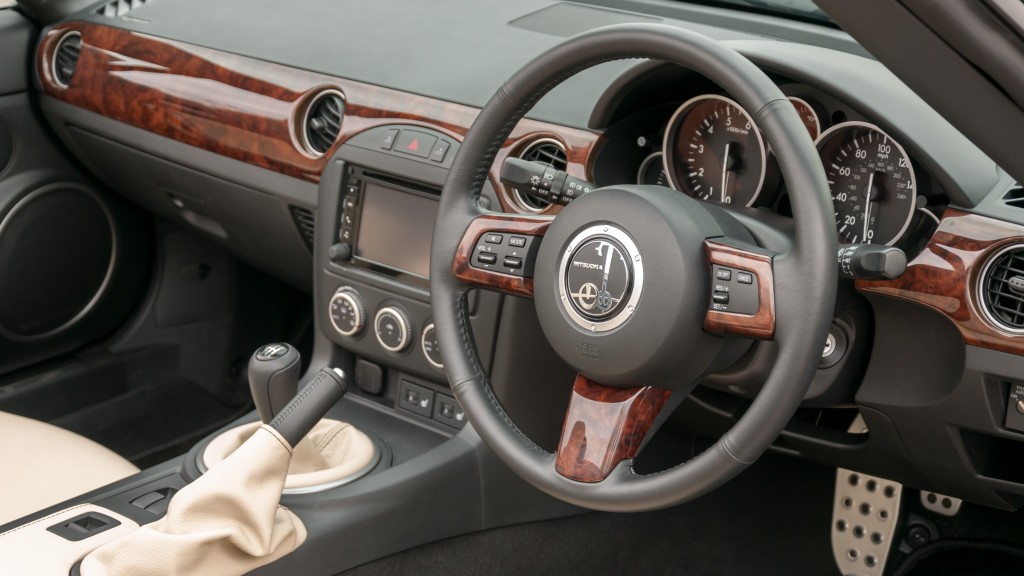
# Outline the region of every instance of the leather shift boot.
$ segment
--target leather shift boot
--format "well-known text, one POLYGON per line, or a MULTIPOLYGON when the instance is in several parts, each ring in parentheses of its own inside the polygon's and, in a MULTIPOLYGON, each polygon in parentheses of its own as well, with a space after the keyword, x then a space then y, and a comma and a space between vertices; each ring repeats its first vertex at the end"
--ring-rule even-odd
POLYGON ((264 424, 243 444, 227 458, 173 496, 164 518, 100 547, 85 558, 81 570, 83 576, 128 575, 146 574, 227 576, 242 574, 271 562, 295 550, 306 538, 306 530, 299 518, 279 504, 292 455, 290 445, 273 429, 264 424))

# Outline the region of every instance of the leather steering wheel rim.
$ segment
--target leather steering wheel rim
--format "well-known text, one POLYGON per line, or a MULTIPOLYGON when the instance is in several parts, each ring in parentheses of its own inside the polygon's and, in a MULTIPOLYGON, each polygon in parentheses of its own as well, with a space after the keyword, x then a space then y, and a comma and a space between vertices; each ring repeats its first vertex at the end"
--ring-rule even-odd
POLYGON ((457 154, 443 190, 433 238, 431 269, 431 299, 440 350, 451 387, 477 432, 509 468, 542 491, 575 505, 610 511, 638 511, 667 507, 687 501, 718 487, 754 462, 780 433, 804 397, 814 373, 833 312, 837 278, 835 261, 836 241, 828 184, 816 150, 790 102, 764 73, 739 53, 703 35, 660 24, 625 24, 595 30, 573 37, 529 62, 498 89, 471 126, 457 154), (540 98, 571 75, 603 62, 639 57, 670 62, 692 69, 715 82, 747 111, 762 130, 776 157, 791 197, 795 227, 793 248, 774 259, 777 360, 759 395, 737 423, 710 448, 685 463, 659 473, 641 476, 632 470, 632 460, 624 460, 602 481, 590 484, 569 479, 555 472, 554 455, 540 448, 515 426, 496 398, 480 362, 468 320, 466 294, 471 287, 454 277, 452 265, 457 249, 470 223, 482 214, 476 203, 497 153, 515 125, 540 98))

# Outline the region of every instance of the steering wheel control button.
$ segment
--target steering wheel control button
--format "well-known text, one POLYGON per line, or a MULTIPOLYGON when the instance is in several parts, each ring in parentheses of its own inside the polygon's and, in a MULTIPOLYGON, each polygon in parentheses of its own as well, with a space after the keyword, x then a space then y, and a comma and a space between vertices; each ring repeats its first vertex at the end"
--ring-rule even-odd
POLYGON ((421 131, 407 129, 401 131, 396 141, 395 150, 418 157, 427 158, 430 154, 434 146, 439 141, 437 137, 421 131))
POLYGON ((434 420, 455 428, 460 429, 464 426, 467 420, 465 414, 460 405, 456 402, 454 398, 438 393, 435 397, 435 405, 433 417, 434 420))
POLYGON ((412 329, 412 322, 407 312, 397 304, 380 309, 376 314, 374 321, 375 334, 379 344, 390 352, 399 353, 405 350, 410 344, 412 329))
POLYGON ((357 335, 363 328, 365 320, 365 311, 362 298, 356 290, 350 287, 342 287, 335 292, 329 304, 330 320, 336 331, 343 336, 350 337, 357 335))
POLYGON ((290 348, 289 344, 279 343, 274 344, 268 344, 259 349, 256 354, 256 359, 260 361, 267 361, 279 358, 283 356, 289 352, 290 348))
POLYGON ((717 311, 751 315, 756 314, 759 306, 759 295, 756 277, 750 272, 713 264, 713 278, 711 288, 711 301, 708 308, 717 311))
POLYGON ((431 390, 403 379, 400 381, 399 402, 399 406, 405 410, 431 419, 433 415, 435 392, 431 390))
POLYGON ((427 361, 437 370, 443 370, 444 366, 439 351, 439 346, 435 326, 433 323, 429 323, 422 331, 420 340, 421 350, 427 361))
POLYGON ((391 150, 398 135, 399 131, 398 129, 386 129, 383 134, 380 147, 385 150, 391 150))
POLYGON ((522 268, 523 262, 522 258, 508 256, 503 259, 503 266, 510 269, 517 270, 522 268))
POLYGON ((635 310, 643 285, 643 262, 635 243, 625 232, 611 225, 596 225, 588 228, 576 235, 566 248, 560 263, 558 274, 560 299, 564 309, 578 326, 592 332, 601 332, 614 329, 626 321, 635 310))
POLYGON ((472 267, 520 277, 532 277, 536 256, 540 243, 535 236, 506 236, 500 233, 490 232, 482 234, 478 239, 471 263, 472 267))

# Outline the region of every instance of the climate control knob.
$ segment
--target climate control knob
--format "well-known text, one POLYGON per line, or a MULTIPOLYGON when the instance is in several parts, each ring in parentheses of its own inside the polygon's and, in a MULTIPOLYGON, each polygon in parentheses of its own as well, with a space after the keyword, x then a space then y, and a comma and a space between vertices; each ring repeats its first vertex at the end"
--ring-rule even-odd
POLYGON ((330 319, 337 332, 344 336, 355 336, 363 329, 365 321, 365 311, 362 298, 356 290, 350 287, 342 287, 335 292, 329 304, 330 319))
POLYGON ((434 323, 430 323, 422 331, 420 342, 422 352, 429 363, 435 368, 439 370, 444 370, 443 362, 440 356, 436 331, 434 323))
POLYGON ((394 305, 382 308, 376 313, 374 322, 375 334, 378 341, 386 350, 397 353, 405 350, 410 345, 412 330, 412 322, 409 315, 401 306, 394 305))

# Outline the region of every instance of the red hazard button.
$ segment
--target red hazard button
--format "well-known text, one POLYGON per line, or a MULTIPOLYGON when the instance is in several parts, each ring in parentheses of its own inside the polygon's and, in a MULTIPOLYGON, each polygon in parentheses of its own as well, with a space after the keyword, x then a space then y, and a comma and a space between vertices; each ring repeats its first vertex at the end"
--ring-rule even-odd
POLYGON ((417 156, 427 158, 437 141, 436 137, 427 133, 414 130, 403 130, 399 135, 394 147, 394 150, 417 156))

